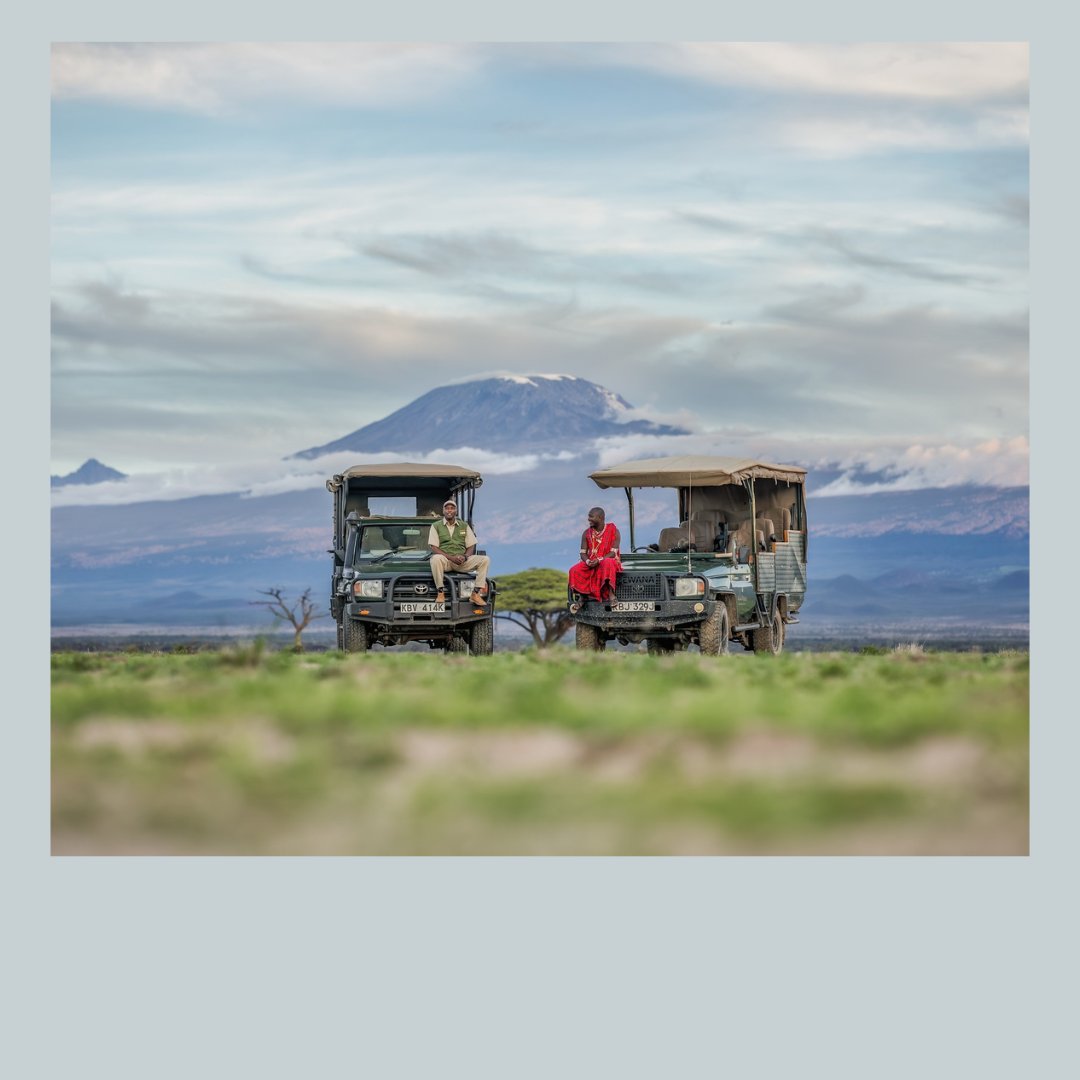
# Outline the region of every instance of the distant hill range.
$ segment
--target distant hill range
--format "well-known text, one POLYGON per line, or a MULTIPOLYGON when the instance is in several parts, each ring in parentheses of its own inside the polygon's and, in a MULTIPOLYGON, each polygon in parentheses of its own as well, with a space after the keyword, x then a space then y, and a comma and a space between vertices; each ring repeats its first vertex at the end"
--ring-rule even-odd
MULTIPOLYGON (((1000 535, 1011 540, 1026 540, 1029 530, 1029 491, 1027 487, 1002 488, 971 485, 959 485, 954 487, 908 491, 882 492, 871 495, 845 495, 814 499, 809 521, 815 535, 837 538, 872 538, 892 533, 935 534, 946 536, 1000 535)), ((808 492, 813 496, 815 485, 808 481, 808 492)))
POLYGON ((76 470, 63 476, 51 475, 51 487, 61 487, 71 485, 88 485, 115 480, 122 480, 128 478, 126 474, 102 464, 95 457, 86 461, 76 470))
POLYGON ((632 418, 633 408, 623 397, 593 382, 572 375, 543 375, 494 377, 435 388, 390 415, 327 444, 302 450, 291 457, 309 459, 344 451, 363 453, 394 452, 426 452, 470 446, 501 452, 517 452, 579 447, 602 437, 623 434, 679 435, 688 433, 685 429, 632 418))

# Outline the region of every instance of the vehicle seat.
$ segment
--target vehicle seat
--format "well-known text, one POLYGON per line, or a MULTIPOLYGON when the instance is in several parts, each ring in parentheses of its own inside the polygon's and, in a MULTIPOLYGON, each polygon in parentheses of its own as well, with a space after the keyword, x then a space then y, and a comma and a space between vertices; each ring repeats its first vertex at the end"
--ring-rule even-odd
POLYGON ((759 523, 763 537, 763 541, 766 547, 773 542, 776 537, 774 523, 771 518, 760 518, 759 523))
POLYGON ((693 520, 681 522, 679 528, 688 534, 697 551, 711 551, 713 547, 713 534, 709 525, 695 517, 693 520))
POLYGON ((687 540, 688 533, 685 527, 669 527, 661 530, 658 541, 658 547, 661 552, 670 552, 680 547, 685 547, 687 540))
POLYGON ((376 528, 369 528, 364 531, 365 550, 369 552, 383 552, 389 550, 390 545, 382 529, 376 528))
POLYGON ((694 512, 691 519, 695 530, 700 530, 702 535, 699 544, 699 550, 714 551, 717 537, 722 528, 726 528, 726 519, 722 511, 716 510, 700 510, 694 512))
POLYGON ((791 528, 791 521, 792 515, 789 509, 784 508, 778 511, 779 525, 780 526, 779 539, 786 542, 787 534, 791 528))
POLYGON ((750 520, 746 519, 740 523, 733 533, 734 549, 739 561, 745 561, 745 555, 753 552, 753 532, 750 520))
POLYGON ((440 493, 435 495, 425 494, 418 494, 416 497, 416 513, 418 517, 442 517, 444 495, 440 493))

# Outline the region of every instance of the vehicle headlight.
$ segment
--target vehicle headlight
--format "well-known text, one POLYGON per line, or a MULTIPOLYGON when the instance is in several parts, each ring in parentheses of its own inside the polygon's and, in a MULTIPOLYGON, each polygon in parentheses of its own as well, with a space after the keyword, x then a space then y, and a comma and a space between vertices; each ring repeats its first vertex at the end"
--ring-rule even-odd
POLYGON ((363 597, 378 598, 383 596, 384 584, 383 580, 361 580, 354 583, 353 588, 354 595, 363 597))
POLYGON ((705 583, 703 579, 695 577, 675 579, 674 596, 681 598, 690 597, 703 595, 705 590, 705 583))
POLYGON ((475 581, 472 579, 465 579, 460 581, 458 586, 460 598, 468 598, 472 593, 475 587, 475 581))

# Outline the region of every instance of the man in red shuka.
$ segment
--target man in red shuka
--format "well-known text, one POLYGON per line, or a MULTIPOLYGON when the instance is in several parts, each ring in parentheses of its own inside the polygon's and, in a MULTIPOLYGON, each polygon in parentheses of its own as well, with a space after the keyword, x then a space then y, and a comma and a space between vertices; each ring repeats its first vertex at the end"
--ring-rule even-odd
POLYGON ((605 523, 605 510, 600 507, 593 507, 588 514, 589 527, 582 534, 580 552, 583 559, 569 570, 569 585, 571 589, 583 595, 602 601, 614 595, 616 576, 623 569, 619 558, 620 532, 613 523, 605 523))

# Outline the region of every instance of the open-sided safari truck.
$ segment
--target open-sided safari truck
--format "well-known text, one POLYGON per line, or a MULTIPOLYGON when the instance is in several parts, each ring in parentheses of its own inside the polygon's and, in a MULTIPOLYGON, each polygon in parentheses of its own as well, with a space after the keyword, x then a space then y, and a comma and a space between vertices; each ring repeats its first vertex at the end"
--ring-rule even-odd
POLYGON ((569 609, 576 623, 577 648, 600 649, 612 638, 624 644, 645 641, 650 652, 659 653, 682 649, 695 642, 704 654, 726 653, 731 639, 758 653, 778 655, 784 647, 786 626, 795 622, 806 591, 807 526, 804 489, 805 469, 739 458, 690 456, 633 461, 589 474, 600 488, 624 488, 629 504, 629 549, 623 537, 622 572, 618 575, 614 598, 602 602, 570 592, 569 609), (634 490, 642 488, 673 488, 678 496, 670 527, 661 528, 655 542, 642 545, 635 531, 634 490))
POLYGON ((338 628, 338 647, 348 653, 366 651, 372 644, 395 645, 413 641, 426 641, 431 648, 485 655, 492 653, 495 585, 489 582, 487 606, 481 608, 469 602, 475 578, 473 573, 447 572, 445 582, 448 600, 438 604, 430 565, 429 530, 442 515, 443 503, 452 496, 458 504, 459 518, 471 524, 476 490, 483 483, 479 473, 453 465, 403 463, 358 465, 330 478, 326 485, 333 497, 333 565, 330 608, 338 628))

